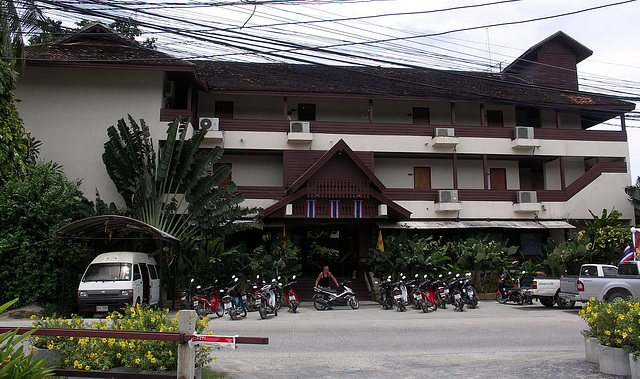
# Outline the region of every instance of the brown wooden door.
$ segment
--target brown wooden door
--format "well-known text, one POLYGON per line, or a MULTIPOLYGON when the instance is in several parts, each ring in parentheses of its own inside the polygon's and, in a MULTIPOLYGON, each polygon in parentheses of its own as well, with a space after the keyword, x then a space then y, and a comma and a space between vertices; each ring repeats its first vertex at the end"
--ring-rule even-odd
POLYGON ((491 168, 490 173, 491 189, 502 190, 507 190, 506 173, 506 169, 502 168, 491 168))
POLYGON ((229 118, 229 119, 233 118, 233 102, 231 101, 216 101, 215 104, 215 117, 218 118, 229 118))
POLYGON ((418 124, 426 125, 430 124, 430 119, 429 108, 425 108, 415 107, 413 109, 413 124, 419 125, 418 124))
POLYGON ((430 167, 414 167, 414 188, 425 189, 431 189, 430 180, 430 167))

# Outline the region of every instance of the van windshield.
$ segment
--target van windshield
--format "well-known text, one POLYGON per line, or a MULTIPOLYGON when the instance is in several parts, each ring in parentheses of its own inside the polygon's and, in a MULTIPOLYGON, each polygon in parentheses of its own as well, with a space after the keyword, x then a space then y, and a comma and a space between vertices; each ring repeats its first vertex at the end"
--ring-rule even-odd
POLYGON ((83 282, 92 281, 126 281, 131 280, 131 263, 99 263, 95 264, 91 264, 84 275, 83 282))

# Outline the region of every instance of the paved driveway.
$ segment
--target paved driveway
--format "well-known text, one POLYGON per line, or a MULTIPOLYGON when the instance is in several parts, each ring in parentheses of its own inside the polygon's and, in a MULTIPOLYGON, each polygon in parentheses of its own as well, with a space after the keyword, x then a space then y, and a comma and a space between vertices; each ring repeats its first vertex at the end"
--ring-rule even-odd
POLYGON ((246 319, 231 321, 228 317, 211 319, 209 329, 220 335, 270 337, 270 345, 241 345, 235 350, 226 349, 215 352, 217 360, 212 367, 229 373, 232 378, 306 378, 313 377, 336 378, 387 378, 392 377, 415 378, 435 377, 478 378, 494 377, 499 378, 605 378, 609 376, 599 374, 595 366, 584 362, 584 340, 579 331, 587 325, 578 316, 578 308, 571 310, 550 309, 537 305, 527 306, 501 305, 493 301, 482 301, 478 309, 467 309, 462 313, 449 309, 426 313, 411 309, 403 313, 394 310, 384 311, 375 303, 364 304, 357 310, 341 307, 328 311, 318 311, 308 304, 304 304, 295 315, 282 310, 276 318, 272 315, 262 321, 257 312, 250 313, 246 319))

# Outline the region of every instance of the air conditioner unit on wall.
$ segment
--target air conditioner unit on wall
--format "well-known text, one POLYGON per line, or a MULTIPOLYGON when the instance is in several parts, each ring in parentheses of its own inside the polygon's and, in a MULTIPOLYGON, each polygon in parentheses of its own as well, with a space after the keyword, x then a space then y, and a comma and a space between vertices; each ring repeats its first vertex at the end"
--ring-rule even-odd
POLYGON ((310 122, 308 121, 290 121, 290 132, 293 133, 310 133, 310 122))
POLYGON ((517 203, 523 204, 524 203, 537 203, 537 195, 536 191, 518 191, 517 194, 517 203))
POLYGON ((441 203, 458 203, 458 191, 456 190, 439 190, 438 193, 438 202, 441 203))
POLYGON ((516 126, 514 135, 515 139, 533 139, 534 137, 534 128, 532 127, 520 126, 516 126))
POLYGON ((210 131, 216 130, 215 131, 219 130, 219 118, 207 118, 201 117, 203 118, 199 118, 199 129, 210 131))
POLYGON ((454 132, 454 128, 435 128, 435 131, 434 136, 437 137, 453 137, 455 136, 454 132))

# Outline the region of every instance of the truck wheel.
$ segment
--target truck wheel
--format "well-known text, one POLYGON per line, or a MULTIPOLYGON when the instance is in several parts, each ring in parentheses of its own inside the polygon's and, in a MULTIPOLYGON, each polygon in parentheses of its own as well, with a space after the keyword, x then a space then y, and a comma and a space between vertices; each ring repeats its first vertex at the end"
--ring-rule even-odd
POLYGON ((573 308, 575 305, 575 301, 567 300, 569 299, 564 299, 559 296, 559 294, 557 294, 556 297, 556 302, 558 306, 558 308, 562 309, 566 309, 573 308))
POLYGON ((629 296, 626 292, 620 291, 614 291, 609 293, 606 297, 606 301, 613 303, 613 302, 624 301, 629 296))
POLYGON ((546 307, 553 307, 554 303, 555 305, 555 300, 551 297, 540 297, 539 300, 542 305, 546 307))

